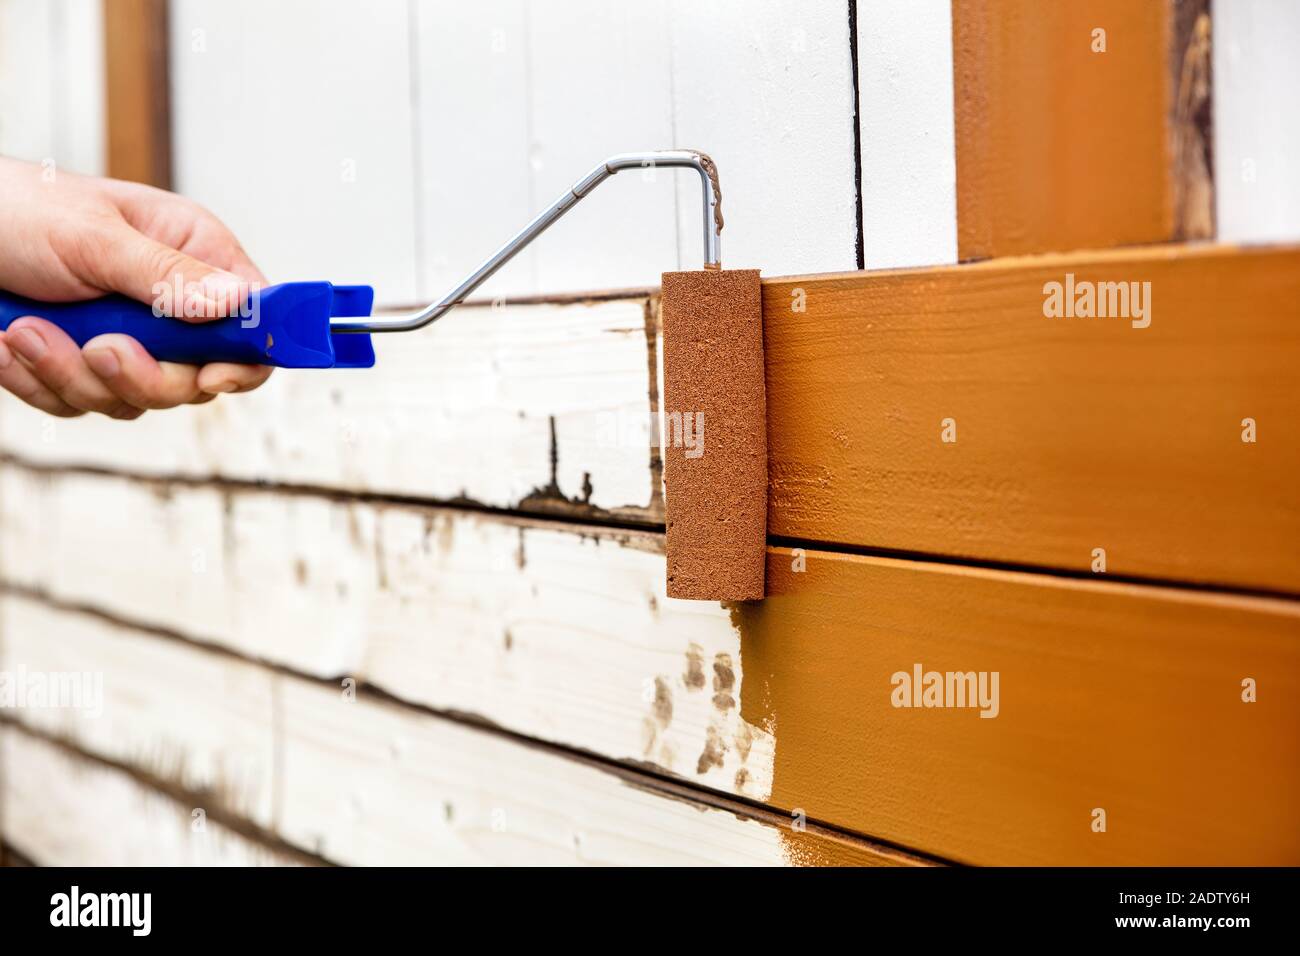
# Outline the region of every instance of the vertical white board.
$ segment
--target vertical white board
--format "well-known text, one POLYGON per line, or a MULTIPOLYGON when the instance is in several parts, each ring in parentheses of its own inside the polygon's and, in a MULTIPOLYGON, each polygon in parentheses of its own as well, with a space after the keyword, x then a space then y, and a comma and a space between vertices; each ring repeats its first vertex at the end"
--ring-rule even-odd
MULTIPOLYGON (((582 2, 525 4, 498 0, 454 10, 429 2, 419 4, 419 147, 431 293, 443 291, 608 154, 676 147, 696 147, 712 154, 720 168, 725 207, 724 265, 761 267, 768 274, 853 269, 856 262, 856 197, 851 63, 847 3, 802 5, 785 0, 751 3, 660 0, 634 5, 582 2)), ((699 177, 682 170, 629 170, 608 181, 502 272, 490 289, 493 294, 540 294, 657 285, 662 271, 697 267, 702 260, 699 177)))
POLYGON ((231 227, 272 282, 317 279, 375 285, 378 303, 410 304, 415 298, 415 193, 412 152, 408 6, 403 0, 384 0, 317 3, 295 0, 259 3, 248 0, 184 0, 171 5, 171 59, 176 189, 207 205, 231 227))
MULTIPOLYGON (((530 5, 530 160, 537 203, 547 205, 608 155, 674 146, 666 0, 647 0, 631 4, 592 0, 530 5)), ((677 269, 673 181, 680 173, 649 169, 625 171, 603 184, 551 230, 537 245, 538 280, 541 290, 654 286, 665 269, 677 269)))
POLYGON ((957 262, 956 188, 951 11, 949 0, 914 0, 906 4, 890 0, 859 0, 857 7, 858 97, 861 150, 861 186, 865 267, 870 269, 934 265, 957 262))
POLYGON ((1213 5, 1213 91, 1217 233, 1220 240, 1231 242, 1267 242, 1300 239, 1300 112, 1296 100, 1300 87, 1300 5, 1292 0, 1233 0, 1213 5))
MULTIPOLYGON (((416 49, 413 68, 418 79, 412 106, 417 145, 420 211, 419 230, 421 297, 432 298, 449 290, 534 215, 536 202, 531 185, 528 97, 529 67, 526 0, 483 0, 473 3, 435 3, 415 1, 414 6, 416 49)), ((529 247, 480 290, 478 296, 537 289, 535 249, 529 247)))
POLYGON ((53 152, 60 167, 88 175, 102 175, 106 170, 106 87, 102 0, 58 0, 53 4, 56 34, 54 57, 57 84, 53 152))
POLYGON ((102 0, 0 0, 0 155, 37 162, 53 162, 56 168, 92 175, 102 175, 105 167, 105 93, 102 0))
MULTIPOLYGON (((722 245, 724 267, 760 268, 766 276, 856 269, 856 189, 854 181, 853 93, 847 3, 780 0, 741 3, 724 0, 672 0, 674 126, 676 143, 710 152, 719 166, 725 221, 722 245)), ((701 262, 699 183, 682 177, 678 184, 678 229, 682 268, 698 268, 701 262)))
MULTIPOLYGON (((526 3, 521 0, 493 0, 459 7, 429 2, 418 3, 420 93, 416 104, 430 295, 445 291, 609 154, 672 146, 668 29, 664 0, 632 5, 597 2, 526 3)), ((661 271, 677 267, 672 174, 661 172, 652 177, 626 172, 603 185, 483 288, 485 294, 529 294, 657 285, 661 271)))
POLYGON ((55 133, 56 91, 54 76, 54 4, 39 0, 0 0, 0 154, 14 158, 39 162, 53 157, 55 133))

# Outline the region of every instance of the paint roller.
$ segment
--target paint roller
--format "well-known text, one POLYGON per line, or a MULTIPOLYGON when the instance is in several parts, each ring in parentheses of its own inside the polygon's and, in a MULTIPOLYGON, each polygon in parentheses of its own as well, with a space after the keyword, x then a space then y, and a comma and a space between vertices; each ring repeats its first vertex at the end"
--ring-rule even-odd
POLYGON ((272 285, 253 292, 236 315, 197 324, 157 313, 153 307, 116 295, 84 302, 43 303, 0 291, 0 331, 20 316, 39 316, 61 327, 80 346, 103 332, 130 335, 158 360, 197 364, 220 361, 294 368, 370 368, 376 363, 371 334, 413 331, 428 326, 457 305, 606 179, 626 169, 687 168, 698 172, 702 186, 703 271, 663 273, 661 307, 664 344, 664 380, 662 450, 666 494, 667 592, 670 597, 700 600, 750 600, 763 598, 767 483, 766 419, 760 285, 758 270, 721 270, 721 190, 716 166, 706 154, 689 149, 618 154, 597 165, 444 296, 418 312, 372 317, 373 289, 365 286, 302 281, 272 285))

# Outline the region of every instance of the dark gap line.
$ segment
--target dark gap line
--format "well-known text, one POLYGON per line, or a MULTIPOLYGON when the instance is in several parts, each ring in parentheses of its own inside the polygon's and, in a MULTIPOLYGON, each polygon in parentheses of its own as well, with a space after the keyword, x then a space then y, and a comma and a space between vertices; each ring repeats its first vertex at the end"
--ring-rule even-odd
MULTIPOLYGON (((616 776, 625 783, 684 798, 704 806, 779 827, 783 810, 753 798, 707 789, 648 764, 624 762, 583 748, 539 739, 508 728, 476 713, 435 707, 406 699, 349 673, 325 677, 308 674, 285 664, 247 655, 229 647, 181 633, 173 629, 133 619, 90 604, 65 600, 42 590, 0 579, 0 595, 16 596, 56 610, 93 618, 112 627, 166 640, 244 664, 261 667, 283 677, 302 681, 337 691, 343 678, 353 677, 359 697, 363 695, 394 708, 444 720, 616 776)), ((953 867, 956 862, 820 820, 807 819, 808 829, 858 844, 863 850, 888 850, 926 862, 953 867)))
POLYGON ((12 843, 8 843, 0 835, 0 867, 20 867, 33 868, 41 865, 14 847, 12 843))
POLYGON ((855 253, 857 270, 865 270, 864 202, 862 192, 862 146, 860 96, 859 85, 859 57, 857 33, 857 23, 858 19, 857 0, 848 0, 848 23, 850 58, 851 62, 854 170, 854 188, 856 203, 856 236, 855 253))

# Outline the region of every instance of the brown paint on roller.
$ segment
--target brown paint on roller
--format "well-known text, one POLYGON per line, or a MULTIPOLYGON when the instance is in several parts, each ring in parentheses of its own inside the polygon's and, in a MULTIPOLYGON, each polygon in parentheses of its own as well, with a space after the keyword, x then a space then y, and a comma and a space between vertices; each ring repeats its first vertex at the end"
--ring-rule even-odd
POLYGON ((959 257, 965 259, 1166 241, 1211 235, 1212 190, 1203 155, 1208 135, 1208 18, 1191 17, 1200 27, 1179 29, 1193 3, 1171 0, 1060 2, 1037 0, 955 0, 952 6, 959 257), (1095 30, 1105 30, 1105 52, 1093 52, 1101 39, 1095 30), (1188 54, 1196 61, 1189 78, 1188 54))
POLYGON ((760 281, 757 269, 663 273, 661 307, 664 347, 664 432, 662 441, 666 499, 668 597, 698 600, 753 600, 763 598, 767 476, 766 415, 760 281))
MULTIPOLYGON (((747 723, 774 729, 776 745, 770 806, 806 812, 807 819, 958 862, 994 865, 1296 865, 1300 859, 1295 813, 1300 794, 1300 607, 1297 602, 806 550, 804 570, 796 570, 789 548, 768 549, 767 599, 732 611, 741 633, 741 714, 747 723), (917 663, 928 673, 999 673, 996 717, 982 719, 980 706, 894 707, 895 673, 912 673, 917 663), (1093 808, 1106 809, 1107 831, 1093 832, 1093 808), (1242 700, 1246 677, 1259 689, 1256 703, 1242 700)), ((962 703, 945 689, 944 704, 962 703)))

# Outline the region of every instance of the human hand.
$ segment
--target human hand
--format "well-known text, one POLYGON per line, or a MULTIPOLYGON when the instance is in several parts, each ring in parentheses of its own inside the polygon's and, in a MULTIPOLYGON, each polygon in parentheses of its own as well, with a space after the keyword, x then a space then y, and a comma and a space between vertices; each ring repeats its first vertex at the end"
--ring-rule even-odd
MULTIPOLYGON (((197 307, 187 310, 177 301, 171 311, 180 319, 188 312, 214 318, 238 313, 252 283, 266 282, 233 235, 216 217, 191 200, 153 187, 62 172, 49 181, 40 166, 0 157, 0 288, 40 301, 55 302, 92 299, 113 291, 149 304, 155 301, 158 282, 186 290, 186 298, 201 297, 197 307)), ((21 317, 0 334, 0 386, 29 404, 56 416, 71 417, 90 411, 121 419, 135 419, 146 410, 206 402, 224 392, 244 392, 262 385, 272 370, 265 366, 216 363, 200 366, 155 361, 135 339, 119 334, 99 335, 80 348, 57 325, 36 317, 21 317)))

